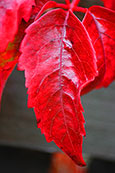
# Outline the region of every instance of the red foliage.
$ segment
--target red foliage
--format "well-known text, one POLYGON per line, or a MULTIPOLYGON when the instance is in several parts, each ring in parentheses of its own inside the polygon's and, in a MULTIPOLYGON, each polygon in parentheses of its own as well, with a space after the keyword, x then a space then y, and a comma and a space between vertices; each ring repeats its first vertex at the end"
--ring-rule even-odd
POLYGON ((0 53, 0 105, 1 103, 1 99, 3 90, 5 86, 7 80, 9 76, 13 70, 17 62, 17 56, 13 57, 14 53, 14 50, 9 50, 3 53, 0 53), (13 62, 12 59, 12 58, 14 58, 13 62))
POLYGON ((0 52, 6 51, 5 50, 8 45, 8 43, 13 41, 15 35, 18 30, 18 27, 20 23, 22 18, 26 20, 24 21, 28 21, 30 17, 32 6, 33 4, 34 6, 34 0, 2 0, 0 2, 0 52), (4 43, 3 41, 4 39, 4 43))
POLYGON ((102 0, 104 3, 105 7, 109 8, 113 10, 115 10, 115 0, 102 0))
POLYGON ((26 87, 28 87, 28 106, 34 108, 36 113, 38 125, 41 129, 45 136, 48 141, 53 141, 64 151, 78 164, 84 164, 81 154, 82 152, 82 136, 85 135, 83 124, 84 123, 84 119, 82 115, 83 110, 80 101, 80 92, 83 86, 92 80, 93 80, 96 74, 96 68, 94 52, 88 36, 82 24, 74 15, 71 11, 65 12, 64 10, 58 9, 49 12, 33 23, 26 31, 26 36, 22 43, 21 48, 22 55, 20 56, 19 66, 21 70, 25 70, 26 82, 26 87))
POLYGON ((86 165, 82 157, 82 148, 83 136, 85 136, 83 110, 80 99, 80 95, 88 92, 93 89, 108 86, 115 78, 115 56, 114 52, 115 42, 115 12, 111 10, 98 6, 94 6, 88 9, 77 7, 79 0, 73 0, 71 4, 69 0, 66 0, 66 4, 60 4, 53 1, 45 0, 35 0, 35 7, 31 8, 34 4, 34 0, 1 0, 0 3, 0 80, 0 97, 1 95, 6 81, 13 69, 21 52, 22 53, 19 59, 19 65, 20 70, 25 70, 26 83, 26 87, 28 87, 28 106, 34 108, 38 126, 45 135, 48 142, 53 141, 79 165, 86 165), (80 11, 86 14, 83 22, 80 22, 78 18, 74 15, 73 11, 80 11), (46 12, 50 8, 56 8, 58 7, 66 9, 57 9, 46 12), (25 28, 30 25, 26 30, 26 35, 24 36, 25 28), (22 40, 20 52, 19 53, 19 47, 22 40), (26 22, 22 21, 23 18, 26 22))
POLYGON ((105 8, 97 6, 92 6, 87 12, 83 21, 83 23, 87 30, 91 39, 96 52, 97 62, 98 71, 99 73, 95 80, 89 84, 82 90, 82 94, 89 91, 94 88, 106 87, 114 80, 115 80, 115 50, 114 52, 115 44, 115 12, 105 8))
POLYGON ((3 89, 7 80, 9 76, 13 70, 17 62, 19 55, 19 46, 22 39, 24 35, 24 31, 27 26, 28 25, 23 22, 21 23, 22 18, 25 19, 26 22, 29 20, 31 12, 32 6, 33 4, 34 6, 34 0, 1 0, 0 3, 0 103, 1 101, 1 100, 3 89), (19 23, 20 24, 20 28, 19 25, 19 23))

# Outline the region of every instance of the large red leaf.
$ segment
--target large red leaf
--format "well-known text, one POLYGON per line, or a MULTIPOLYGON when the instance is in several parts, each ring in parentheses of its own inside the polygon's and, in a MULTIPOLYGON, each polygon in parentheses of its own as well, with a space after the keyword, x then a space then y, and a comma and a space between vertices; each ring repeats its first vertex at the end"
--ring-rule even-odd
POLYGON ((9 42, 12 42, 16 33, 18 30, 18 26, 21 21, 22 17, 23 19, 24 17, 25 21, 28 21, 31 13, 32 5, 34 5, 34 0, 0 0, 0 52, 4 52, 7 47, 9 42))
POLYGON ((25 70, 26 83, 26 87, 28 87, 28 106, 34 108, 36 114, 38 127, 41 128, 42 133, 44 133, 48 142, 53 141, 79 165, 85 165, 82 156, 82 147, 83 135, 85 135, 84 125, 84 119, 82 113, 83 109, 81 105, 80 98, 80 94, 82 87, 92 80, 93 80, 97 73, 96 69, 95 56, 94 51, 92 46, 88 35, 83 25, 75 16, 71 11, 66 12, 66 11, 59 9, 48 12, 39 19, 32 24, 26 31, 27 34, 24 39, 21 46, 21 50, 22 54, 19 60, 19 66, 20 70, 25 70))
POLYGON ((115 0, 101 0, 104 2, 104 6, 113 10, 115 10, 115 0))
POLYGON ((102 7, 97 6, 93 6, 87 12, 83 21, 83 23, 87 30, 89 34, 96 52, 97 62, 97 63, 99 74, 95 79, 94 81, 89 84, 83 89, 82 93, 88 92, 90 90, 96 87, 99 88, 105 86, 103 87, 107 87, 113 80, 115 80, 115 39, 115 12, 112 11, 108 9, 106 9, 102 7))

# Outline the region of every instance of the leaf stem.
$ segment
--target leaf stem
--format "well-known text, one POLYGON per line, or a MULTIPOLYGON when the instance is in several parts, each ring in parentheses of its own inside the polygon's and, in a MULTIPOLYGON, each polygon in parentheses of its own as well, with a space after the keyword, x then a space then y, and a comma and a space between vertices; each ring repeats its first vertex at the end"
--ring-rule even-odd
POLYGON ((83 12, 81 13, 86 13, 88 9, 86 8, 80 7, 76 7, 72 9, 74 10, 72 11, 83 12))
POLYGON ((80 0, 73 0, 70 6, 70 9, 73 11, 74 8, 77 7, 78 4, 80 0))
POLYGON ((69 6, 66 4, 57 3, 54 1, 48 1, 41 9, 38 13, 36 17, 35 16, 35 20, 39 19, 39 18, 47 9, 52 8, 62 8, 67 10, 68 8, 69 10, 69 6))
MULTIPOLYGON (((66 4, 58 3, 57 2, 55 7, 60 8, 62 8, 66 10, 71 9, 71 6, 66 4)), ((79 7, 73 7, 72 11, 75 11, 85 13, 87 12, 87 8, 79 7)))
POLYGON ((56 6, 58 8, 69 9, 69 6, 67 4, 57 3, 56 6))
POLYGON ((76 11, 80 12, 78 11, 85 13, 86 13, 87 9, 85 8, 73 6, 78 3, 78 0, 76 1, 77 0, 73 0, 71 4, 56 3, 55 1, 48 1, 41 9, 38 13, 36 17, 35 16, 35 20, 39 19, 39 18, 47 9, 52 8, 62 8, 66 10, 72 9, 70 10, 74 11, 76 11))

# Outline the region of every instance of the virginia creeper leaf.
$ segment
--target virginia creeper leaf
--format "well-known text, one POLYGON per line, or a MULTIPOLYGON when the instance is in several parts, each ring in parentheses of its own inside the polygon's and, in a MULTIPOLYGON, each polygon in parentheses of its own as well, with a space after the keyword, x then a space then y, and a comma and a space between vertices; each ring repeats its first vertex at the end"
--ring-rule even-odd
MULTIPOLYGON (((33 13, 31 14, 36 16, 37 14, 42 8, 45 4, 46 3, 50 1, 51 0, 35 0, 35 4, 34 8, 33 8, 31 13, 33 13)), ((35 17, 34 16, 34 18, 35 18, 35 17)))
POLYGON ((34 1, 32 0, 26 1, 28 0, 12 0, 10 1, 6 0, 2 1, 4 0, 0 1, 0 104, 3 90, 6 82, 9 76, 13 70, 18 60, 19 54, 20 56, 19 49, 20 43, 22 40, 24 36, 24 31, 27 26, 34 21, 31 18, 29 21, 31 9, 33 4, 34 4, 34 1), (21 22, 21 20, 23 17, 25 20, 21 22), (14 41, 10 42, 8 42, 12 40, 14 41), (24 21, 28 21, 27 23, 24 21), (15 40, 14 38, 15 36, 15 40))
POLYGON ((104 2, 104 6, 113 10, 115 10, 115 0, 101 0, 104 2))
POLYGON ((18 26, 20 23, 22 18, 26 21, 28 21, 31 13, 32 5, 34 5, 34 0, 0 0, 0 52, 4 52, 8 45, 8 43, 13 41, 16 33, 18 30, 18 26))
POLYGON ((46 3, 51 0, 35 0, 35 3, 38 8, 39 8, 39 12, 44 5, 46 3))
POLYGON ((20 44, 25 34, 24 32, 26 27, 34 20, 29 20, 29 22, 27 23, 24 21, 23 20, 19 26, 18 31, 18 32, 15 37, 14 41, 9 43, 8 46, 4 52, 0 52, 0 105, 1 103, 1 99, 3 90, 5 86, 7 80, 14 68, 18 61, 18 58, 20 54, 19 49, 20 44))
POLYGON ((56 7, 55 8, 57 7, 57 3, 54 1, 48 1, 48 3, 47 1, 39 11, 35 19, 35 20, 39 19, 39 17, 48 9, 56 7))
POLYGON ((92 80, 97 74, 96 67, 94 50, 91 43, 90 44, 90 39, 83 25, 74 14, 70 11, 65 11, 61 9, 56 9, 58 10, 53 10, 47 13, 37 20, 26 29, 26 36, 25 36, 21 46, 21 50, 22 54, 19 59, 19 66, 20 70, 25 70, 26 84, 25 84, 28 89, 28 106, 33 107, 36 115, 37 121, 38 126, 44 134, 48 142, 53 141, 79 165, 85 165, 82 156, 82 145, 83 137, 85 134, 84 125, 83 110, 80 99, 80 94, 82 87, 92 80))
POLYGON ((0 54, 0 106, 1 104, 1 99, 3 90, 6 82, 8 78, 15 66, 17 62, 17 56, 18 58, 17 54, 14 53, 14 45, 11 44, 11 42, 8 46, 8 47, 5 52, 1 53, 0 54))
POLYGON ((114 51, 115 45, 115 12, 105 8, 97 6, 92 6, 87 12, 83 21, 83 23, 87 30, 89 34, 96 52, 97 62, 97 63, 99 74, 95 79, 94 81, 89 84, 83 89, 82 94, 96 87, 98 88, 103 87, 107 87, 114 79, 115 81, 115 49, 114 51))

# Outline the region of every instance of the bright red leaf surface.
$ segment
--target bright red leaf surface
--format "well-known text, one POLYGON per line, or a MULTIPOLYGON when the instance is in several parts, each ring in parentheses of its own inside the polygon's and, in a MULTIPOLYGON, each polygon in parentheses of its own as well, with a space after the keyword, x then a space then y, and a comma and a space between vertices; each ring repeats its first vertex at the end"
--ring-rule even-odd
POLYGON ((23 41, 21 46, 21 50, 22 54, 19 60, 19 67, 21 70, 25 70, 26 83, 26 87, 28 87, 28 106, 34 108, 36 114, 38 126, 45 135, 48 142, 53 141, 66 153, 79 165, 85 165, 82 156, 82 146, 83 136, 85 135, 84 124, 83 110, 80 99, 80 93, 83 86, 94 79, 97 74, 96 67, 96 59, 92 45, 90 42, 90 39, 83 25, 75 16, 71 11, 66 11, 59 9, 53 10, 47 13, 33 23, 26 31, 26 35, 23 41))
POLYGON ((22 18, 26 21, 28 21, 30 17, 32 6, 33 4, 34 6, 34 0, 0 0, 0 52, 4 52, 7 47, 9 42, 12 42, 17 31, 18 31, 18 27, 20 23, 22 18))
POLYGON ((115 80, 115 39, 115 12, 112 11, 108 9, 106 9, 102 7, 96 6, 94 6, 90 8, 88 12, 87 12, 83 21, 83 23, 87 30, 89 34, 96 52, 97 62, 97 63, 99 74, 95 79, 93 82, 91 82, 87 87, 86 86, 82 92, 83 93, 87 92, 96 87, 98 88, 102 87, 106 87, 114 81, 112 80, 115 80))
POLYGON ((104 2, 104 6, 113 10, 115 10, 115 0, 101 0, 104 2))

